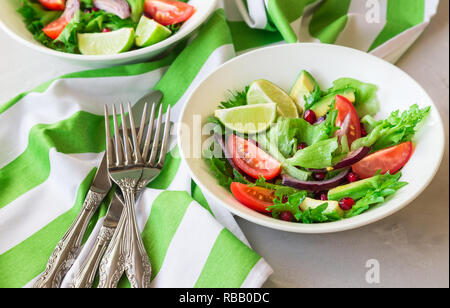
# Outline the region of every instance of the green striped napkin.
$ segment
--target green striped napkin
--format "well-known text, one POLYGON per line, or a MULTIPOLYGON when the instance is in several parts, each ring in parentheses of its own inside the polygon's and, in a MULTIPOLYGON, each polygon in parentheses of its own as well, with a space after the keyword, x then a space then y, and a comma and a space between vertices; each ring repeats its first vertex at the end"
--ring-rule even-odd
POLYGON ((258 47, 262 44, 272 43, 279 40, 280 34, 287 43, 300 42, 316 42, 343 45, 371 53, 388 61, 395 63, 420 35, 435 14, 440 0, 237 0, 224 2, 229 6, 233 6, 232 2, 236 2, 237 9, 231 10, 228 19, 232 21, 230 25, 232 32, 236 36, 237 50, 258 47), (266 31, 260 32, 249 40, 245 39, 249 31, 239 31, 243 20, 252 28, 272 31, 274 35, 267 35, 266 31))
MULTIPOLYGON (((224 0, 208 21, 188 43, 182 43, 161 60, 138 64, 73 73, 50 81, 18 96, 0 106, 0 258, 0 287, 28 287, 42 271, 54 247, 77 215, 104 151, 104 120, 102 116, 104 103, 134 102, 151 89, 158 89, 164 92, 163 104, 173 106, 172 121, 176 121, 187 96, 203 78, 221 64, 240 53, 266 45, 300 41, 316 41, 346 45, 368 51, 392 61, 396 60, 418 36, 436 11, 438 0, 329 0, 323 1, 301 0, 262 0, 236 1, 224 0)), ((177 147, 173 139, 164 169, 158 178, 149 185, 136 207, 138 219, 145 245, 153 267, 152 287, 260 287, 272 272, 270 266, 252 250, 231 214, 214 204, 189 177, 180 159, 177 147)), ((81 254, 74 267, 82 261, 96 236, 107 209, 107 204, 103 204, 90 223, 81 254)), ((125 277, 120 283, 120 287, 129 287, 125 277)), ((64 284, 70 282, 73 269, 66 277, 64 284)))

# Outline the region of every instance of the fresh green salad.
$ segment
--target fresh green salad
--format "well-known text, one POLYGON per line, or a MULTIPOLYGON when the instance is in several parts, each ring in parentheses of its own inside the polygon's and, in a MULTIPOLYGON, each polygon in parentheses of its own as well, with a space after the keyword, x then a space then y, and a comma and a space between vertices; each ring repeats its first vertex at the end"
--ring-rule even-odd
POLYGON ((166 39, 179 30, 183 23, 195 13, 195 9, 192 5, 188 4, 188 0, 177 1, 161 0, 23 0, 22 7, 17 11, 22 15, 27 28, 33 35, 36 40, 48 47, 62 52, 89 55, 111 55, 128 51, 135 48, 143 48, 157 43, 166 39))
POLYGON ((208 121, 213 123, 214 137, 204 156, 219 184, 229 189, 235 198, 249 208, 285 221, 305 223, 321 223, 335 221, 356 216, 381 203, 408 183, 400 181, 402 169, 412 156, 414 149, 413 138, 430 111, 430 107, 421 109, 415 104, 403 112, 394 111, 386 119, 376 120, 373 116, 380 110, 377 95, 377 86, 349 78, 336 79, 328 90, 323 90, 309 72, 303 70, 293 85, 289 95, 276 85, 266 80, 257 80, 243 90, 234 94, 230 100, 222 103, 208 121))

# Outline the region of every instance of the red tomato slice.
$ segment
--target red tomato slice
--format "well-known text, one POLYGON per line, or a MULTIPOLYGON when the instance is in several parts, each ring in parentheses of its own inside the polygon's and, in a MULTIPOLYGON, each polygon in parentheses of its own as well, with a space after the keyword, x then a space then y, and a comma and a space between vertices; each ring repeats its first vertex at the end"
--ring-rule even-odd
POLYGON ((250 187, 247 185, 235 182, 233 182, 230 187, 233 195, 237 200, 246 206, 256 211, 263 213, 268 213, 267 208, 274 205, 273 201, 275 198, 273 190, 267 189, 260 187, 250 187))
POLYGON ((39 0, 39 1, 42 5, 48 9, 52 10, 56 10, 61 11, 65 9, 65 0, 39 0))
POLYGON ((233 162, 243 171, 250 176, 257 179, 262 176, 267 180, 273 179, 281 173, 281 164, 265 152, 259 148, 256 144, 235 135, 231 135, 228 140, 228 147, 232 156, 233 162))
POLYGON ((361 179, 368 178, 374 176, 379 169, 383 175, 389 171, 391 174, 395 173, 403 167, 409 160, 412 155, 413 151, 413 146, 412 142, 405 142, 398 145, 381 150, 369 155, 357 163, 352 166, 353 172, 359 175, 361 179))
POLYGON ((336 125, 347 131, 346 132, 347 138, 349 146, 353 143, 354 140, 361 138, 361 130, 359 118, 357 113, 353 105, 349 100, 342 96, 337 95, 335 99, 335 108, 339 111, 336 120, 336 125), (349 116, 349 118, 346 122, 346 116, 349 116))
POLYGON ((170 25, 175 24, 186 21, 188 19, 194 14, 195 10, 193 6, 186 3, 177 1, 161 0, 145 0, 144 12, 152 17, 154 20, 163 25, 170 25))
POLYGON ((52 22, 47 25, 42 29, 44 33, 48 36, 53 39, 56 39, 61 33, 69 22, 70 20, 63 16, 60 17, 60 18, 52 22))

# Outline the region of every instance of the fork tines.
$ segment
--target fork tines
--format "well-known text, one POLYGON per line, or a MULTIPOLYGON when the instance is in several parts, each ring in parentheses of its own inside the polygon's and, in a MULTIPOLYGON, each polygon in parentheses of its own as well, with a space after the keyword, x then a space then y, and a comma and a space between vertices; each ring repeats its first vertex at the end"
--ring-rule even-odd
POLYGON ((150 167, 161 168, 164 163, 170 131, 170 104, 167 109, 165 125, 162 131, 163 104, 159 105, 158 117, 155 122, 156 104, 152 104, 150 116, 147 126, 144 143, 143 143, 147 110, 147 104, 145 104, 138 133, 136 130, 135 122, 132 113, 130 104, 128 102, 128 107, 130 130, 128 129, 125 116, 124 107, 120 103, 120 110, 122 122, 122 126, 120 130, 115 104, 112 107, 113 113, 114 141, 111 137, 110 125, 108 109, 108 105, 104 105, 105 117, 106 147, 108 167, 116 167, 133 165, 142 163, 150 167), (130 138, 130 131, 131 133, 131 141, 130 138), (162 133, 162 141, 161 138, 161 131, 162 133))

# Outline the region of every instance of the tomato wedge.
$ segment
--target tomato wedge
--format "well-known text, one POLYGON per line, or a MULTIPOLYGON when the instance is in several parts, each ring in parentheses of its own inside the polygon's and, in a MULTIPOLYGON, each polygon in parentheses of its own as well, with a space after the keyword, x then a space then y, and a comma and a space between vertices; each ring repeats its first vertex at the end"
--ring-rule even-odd
POLYGON ((54 40, 55 39, 59 36, 66 26, 70 21, 70 20, 63 16, 60 17, 60 18, 52 22, 47 25, 42 29, 45 34, 54 40))
POLYGON ((254 143, 235 135, 231 135, 228 140, 228 147, 232 156, 233 161, 243 172, 252 177, 258 179, 261 175, 267 180, 273 179, 281 173, 281 164, 276 160, 261 149, 254 143))
POLYGON ((164 26, 169 25, 175 24, 186 21, 188 19, 194 14, 195 10, 193 6, 186 3, 177 1, 161 0, 145 0, 144 12, 152 17, 156 21, 164 26))
POLYGON ((381 150, 367 156, 363 159, 357 163, 352 166, 353 172, 359 175, 361 179, 368 178, 374 176, 379 169, 383 175, 389 171, 391 174, 395 173, 403 167, 409 160, 412 155, 413 151, 413 146, 412 142, 404 142, 404 143, 381 150))
POLYGON ((336 125, 340 127, 343 134, 346 133, 349 146, 353 143, 354 140, 361 138, 361 127, 358 115, 352 103, 346 98, 338 94, 335 98, 335 108, 339 111, 336 120, 336 125))
POLYGON ((45 7, 50 10, 54 10, 61 11, 65 9, 65 0, 39 0, 40 3, 45 7))
POLYGON ((268 213, 267 208, 274 205, 273 201, 275 198, 275 194, 273 190, 267 189, 260 187, 251 187, 245 184, 233 182, 230 187, 233 195, 237 200, 246 206, 256 211, 263 213, 268 213))

